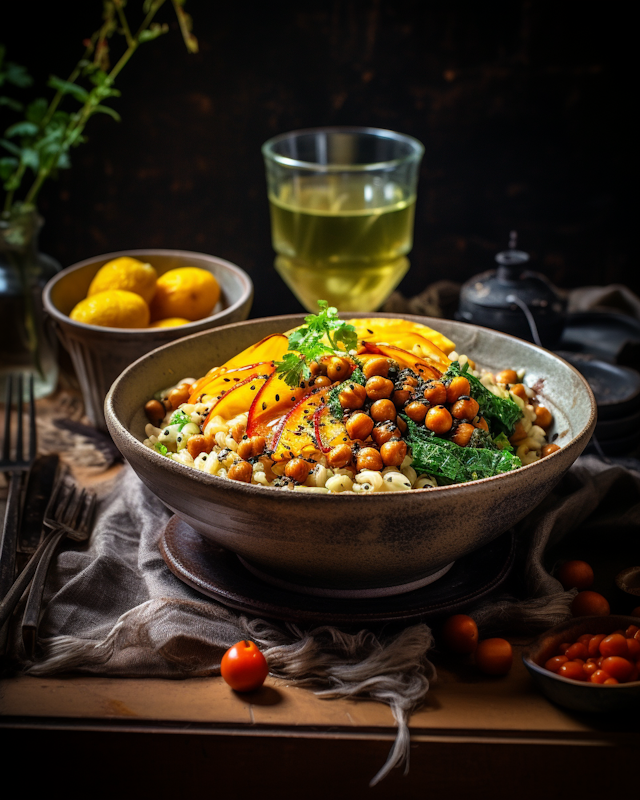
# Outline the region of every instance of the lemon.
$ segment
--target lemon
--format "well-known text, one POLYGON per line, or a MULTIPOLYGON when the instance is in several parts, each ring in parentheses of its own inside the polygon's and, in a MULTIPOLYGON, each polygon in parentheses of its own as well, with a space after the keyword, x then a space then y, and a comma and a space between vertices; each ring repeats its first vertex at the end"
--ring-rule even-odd
POLYGON ((101 267, 90 284, 87 297, 102 292, 112 290, 122 290, 132 292, 141 296, 147 304, 150 303, 155 292, 157 277, 156 271, 152 265, 128 256, 123 256, 108 262, 101 267))
POLYGON ((191 321, 200 319, 212 313, 214 307, 220 296, 220 287, 215 277, 209 271, 196 267, 183 267, 170 270, 159 277, 157 281, 155 294, 151 303, 151 319, 155 321, 172 317, 181 317, 191 321))
POLYGON ((157 320, 148 326, 152 328, 157 328, 172 327, 187 324, 191 321, 187 319, 179 317, 171 317, 157 320))
POLYGON ((70 313, 70 318, 78 322, 105 327, 124 328, 144 328, 148 326, 150 315, 148 306, 141 296, 133 292, 120 290, 111 290, 94 294, 80 301, 70 313))

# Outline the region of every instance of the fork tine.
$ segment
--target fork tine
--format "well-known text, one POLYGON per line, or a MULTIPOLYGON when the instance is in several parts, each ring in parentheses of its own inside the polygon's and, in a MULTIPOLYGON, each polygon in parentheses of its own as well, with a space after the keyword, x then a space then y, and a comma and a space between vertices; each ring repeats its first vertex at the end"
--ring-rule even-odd
POLYGON ((32 373, 29 378, 29 446, 28 457, 31 462, 35 460, 37 453, 37 438, 36 415, 35 404, 34 381, 34 376, 32 373))
POLYGON ((91 528, 95 511, 97 499, 96 492, 91 491, 86 494, 89 498, 88 504, 84 510, 79 527, 80 532, 86 532, 91 528))
POLYGON ((2 457, 3 461, 8 461, 10 458, 10 446, 11 424, 12 393, 13 383, 13 375, 9 375, 6 384, 5 410, 4 431, 2 451, 2 457))
POLYGON ((17 389, 15 398, 17 418, 17 429, 15 451, 15 460, 19 461, 23 459, 23 381, 22 374, 18 374, 17 379, 17 389))
POLYGON ((78 517, 84 502, 85 492, 84 488, 79 494, 74 484, 71 491, 65 507, 65 512, 61 523, 65 528, 74 529, 77 523, 78 517))

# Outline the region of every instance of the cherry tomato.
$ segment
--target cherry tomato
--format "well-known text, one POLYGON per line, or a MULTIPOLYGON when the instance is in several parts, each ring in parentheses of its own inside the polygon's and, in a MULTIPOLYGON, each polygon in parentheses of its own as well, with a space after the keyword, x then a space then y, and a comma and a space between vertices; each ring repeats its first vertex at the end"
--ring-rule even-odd
POLYGON ((568 659, 566 655, 558 655, 547 660, 545 663, 544 668, 552 672, 557 672, 558 670, 563 664, 568 662, 568 659))
POLYGON ((639 631, 640 631, 640 627, 639 627, 635 625, 630 625, 626 630, 624 635, 628 638, 633 638, 635 634, 639 631))
POLYGON ((501 638, 490 638, 479 642, 475 652, 475 661, 480 670, 486 674, 490 675, 499 676, 506 675, 512 666, 513 656, 512 648, 509 642, 501 638))
POLYGON ((597 664, 593 661, 588 661, 583 664, 582 668, 585 675, 590 676, 598 669, 597 664))
POLYGON ((585 644, 587 647, 593 635, 588 633, 582 635, 578 637, 577 642, 584 644, 585 644))
POLYGON ((585 644, 578 641, 570 646, 565 652, 564 655, 570 660, 580 659, 584 660, 588 658, 588 650, 585 644))
POLYGON ((614 685, 619 683, 620 682, 616 679, 611 677, 603 681, 603 685, 614 685))
POLYGON ((572 615, 577 617, 581 616, 610 615, 610 607, 608 601, 599 593, 588 590, 579 592, 573 600, 571 606, 572 615))
POLYGON ((248 640, 244 640, 237 643, 227 650, 221 661, 221 674, 226 683, 233 689, 240 692, 252 691, 258 689, 264 682, 269 671, 266 659, 255 643, 248 640))
POLYGON ((602 684, 611 677, 608 673, 601 669, 598 669, 590 676, 589 681, 595 683, 602 684))
POLYGON ((564 642, 566 643, 561 643, 558 647, 558 652, 561 654, 565 654, 568 649, 572 646, 572 643, 568 642, 564 642))
POLYGON ((587 676, 584 671, 582 663, 578 663, 574 661, 569 661, 561 665, 557 673, 560 676, 574 680, 583 681, 587 679, 587 676))
POLYGON ((640 640, 633 638, 627 638, 627 645, 629 658, 636 661, 640 658, 640 640))
POLYGON ((562 563, 557 572, 557 577, 565 589, 576 588, 580 591, 588 589, 593 584, 594 578, 594 573, 592 568, 587 562, 579 560, 573 560, 562 563))
POLYGON ((619 682, 627 682, 633 673, 635 665, 633 664, 625 658, 618 656, 611 656, 605 658, 602 664, 602 669, 619 682))
POLYGON ((462 614, 450 616, 445 622, 442 631, 444 641, 449 649, 454 652, 460 654, 469 654, 474 652, 478 643, 478 629, 474 620, 469 616, 462 614))
POLYGON ((598 657, 600 654, 599 645, 602 640, 606 638, 606 634, 596 634, 598 635, 592 636, 588 644, 588 650, 589 656, 594 657, 598 657))
POLYGON ((599 648, 600 652, 603 657, 620 656, 626 658, 628 655, 628 650, 627 641, 624 636, 618 633, 613 633, 603 639, 600 643, 599 648))

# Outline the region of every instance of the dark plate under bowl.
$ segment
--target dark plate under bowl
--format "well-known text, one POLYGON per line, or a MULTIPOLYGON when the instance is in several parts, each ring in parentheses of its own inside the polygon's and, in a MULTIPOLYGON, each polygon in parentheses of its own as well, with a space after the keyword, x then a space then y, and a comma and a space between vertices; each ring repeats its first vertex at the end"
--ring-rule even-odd
POLYGON ((640 706, 640 681, 623 684, 606 686, 593 683, 585 683, 568 679, 546 670, 542 665, 551 657, 557 653, 557 647, 564 642, 572 642, 585 633, 610 633, 619 629, 625 629, 631 624, 640 625, 640 618, 620 615, 579 617, 553 627, 536 639, 522 655, 525 666, 544 695, 553 702, 574 711, 589 712, 612 712, 627 711, 640 706))

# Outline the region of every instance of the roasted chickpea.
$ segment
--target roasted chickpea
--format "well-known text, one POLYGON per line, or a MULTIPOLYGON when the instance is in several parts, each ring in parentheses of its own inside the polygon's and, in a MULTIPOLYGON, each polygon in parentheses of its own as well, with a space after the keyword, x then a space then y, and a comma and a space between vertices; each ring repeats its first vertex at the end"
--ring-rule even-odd
POLYGON ((525 386, 521 383, 517 383, 509 387, 509 391, 521 399, 525 402, 528 402, 529 398, 527 394, 525 386))
POLYGON ((451 440, 456 444, 463 447, 467 445, 475 429, 473 425, 469 423, 463 422, 456 427, 455 431, 451 436, 451 440))
POLYGON ((365 387, 368 398, 372 400, 388 399, 394 391, 394 386, 392 381, 387 378, 380 376, 373 376, 372 378, 368 379, 365 387))
POLYGON ((362 386, 356 383, 349 383, 340 393, 338 399, 343 409, 347 408, 353 410, 362 408, 367 398, 365 387, 362 386))
POLYGON ((406 375, 403 379, 403 383, 405 388, 410 387, 414 387, 414 388, 418 386, 418 378, 413 375, 406 375))
POLYGON ((447 398, 447 390, 444 384, 440 381, 428 381, 424 387, 424 398, 432 405, 440 405, 445 403, 447 398))
POLYGON ((485 418, 481 416, 479 417, 478 417, 476 421, 473 422, 474 426, 488 432, 489 431, 489 427, 487 422, 485 418))
POLYGON ((359 450, 356 457, 356 466, 358 471, 368 470, 381 471, 383 468, 383 461, 379 452, 374 447, 366 447, 359 450))
POLYGON ((449 431, 452 425, 452 418, 450 413, 442 404, 429 409, 425 419, 425 426, 430 430, 437 434, 443 434, 449 431))
POLYGON ((510 444, 516 444, 522 441, 527 438, 527 432, 524 427, 522 420, 518 420, 515 425, 513 434, 509 438, 510 444))
POLYGON ((534 411, 536 415, 536 424, 544 429, 548 428, 551 424, 553 420, 552 414, 546 407, 538 406, 534 406, 534 411))
POLYGON ((363 412, 358 412, 351 415, 346 422, 346 429, 348 434, 351 439, 365 440, 372 432, 374 425, 374 421, 370 416, 363 412))
POLYGON ((172 390, 169 394, 167 400, 173 410, 177 409, 182 404, 187 402, 191 393, 191 384, 182 383, 172 390))
POLYGON ((147 402, 144 407, 145 413, 148 419, 154 426, 159 427, 161 424, 166 412, 163 404, 159 401, 154 399, 147 402))
POLYGON ((228 472, 228 477, 233 480, 249 483, 251 482, 253 472, 252 465, 246 461, 241 461, 231 466, 228 472))
POLYGON ((335 356, 330 358, 327 364, 327 375, 332 382, 346 380, 351 375, 352 369, 351 363, 345 358, 335 356))
POLYGON ((541 450, 541 456, 543 457, 547 456, 556 451, 560 450, 560 447, 554 443, 550 443, 543 446, 541 450))
POLYGON ((505 385, 510 384, 514 384, 518 383, 518 377, 516 372, 512 369, 508 369, 497 373, 495 377, 496 383, 505 385))
POLYGON ((235 423, 231 429, 231 435, 235 442, 239 444, 242 440, 246 433, 246 421, 235 423))
POLYGON ((345 443, 332 448, 327 455, 327 463, 329 467, 338 469, 347 466, 353 462, 353 454, 352 447, 345 443))
POLYGON ((396 407, 392 401, 387 399, 376 400, 372 405, 369 412, 373 420, 377 422, 391 420, 395 420, 397 415, 396 407))
POLYGON ((302 458, 294 458, 287 462, 285 469, 285 475, 300 484, 304 483, 308 478, 311 467, 311 465, 302 458))
POLYGON ((401 438, 401 434, 399 429, 396 424, 397 420, 396 422, 390 421, 385 421, 377 423, 372 430, 371 436, 378 447, 391 440, 401 438))
POLYGON ((446 388, 446 399, 448 403, 453 404, 463 395, 468 396, 470 393, 470 385, 468 379, 463 376, 457 376, 452 379, 446 388))
POLYGON ((265 437, 259 435, 244 439, 239 444, 237 450, 237 454, 242 458, 246 460, 259 456, 264 450, 266 442, 265 437))
POLYGON ((311 383, 314 387, 326 387, 331 385, 332 383, 328 376, 324 375, 317 375, 316 377, 312 378, 311 383))
POLYGON ((396 390, 392 393, 391 400, 396 408, 400 409, 409 401, 413 394, 413 387, 403 387, 402 389, 396 390))
POLYGON ((203 452, 210 453, 213 448, 214 440, 212 437, 206 437, 201 434, 197 434, 190 437, 187 442, 187 449, 192 458, 194 459, 203 452))
POLYGON ((423 422, 430 406, 426 403, 418 401, 412 401, 405 407, 404 411, 414 422, 419 423, 423 422))
POLYGON ((403 440, 399 439, 398 440, 394 439, 387 442, 380 447, 380 455, 385 466, 400 466, 407 454, 407 445, 403 440))
POLYGON ((365 363, 362 370, 366 378, 368 379, 374 376, 381 376, 387 378, 389 371, 389 361, 387 358, 380 356, 380 357, 368 359, 365 363))
POLYGON ((473 420, 479 412, 479 405, 476 400, 468 396, 462 396, 451 406, 451 413, 454 418, 459 419, 473 420))
POLYGON ((310 371, 312 376, 325 375, 326 377, 327 371, 327 363, 323 362, 312 361, 309 366, 310 371))

